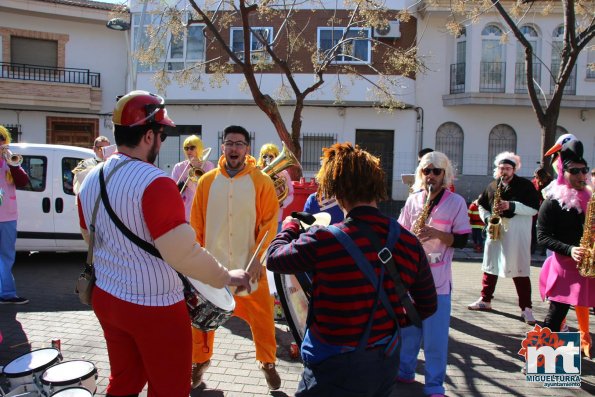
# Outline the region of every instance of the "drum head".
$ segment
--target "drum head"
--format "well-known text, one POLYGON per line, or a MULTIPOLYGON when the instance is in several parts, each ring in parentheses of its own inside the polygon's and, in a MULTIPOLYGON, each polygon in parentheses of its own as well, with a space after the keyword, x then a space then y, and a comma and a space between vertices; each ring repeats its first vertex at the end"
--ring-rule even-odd
POLYGON ((17 357, 5 366, 3 370, 5 376, 9 378, 25 376, 43 370, 61 359, 61 354, 57 349, 51 348, 45 348, 43 349, 35 350, 17 357))
POLYGON ((84 388, 80 387, 69 387, 71 388, 66 388, 59 391, 50 395, 50 397, 92 397, 93 395, 91 392, 84 388))
POLYGON ((67 361, 48 368, 43 374, 41 378, 41 383, 45 385, 61 386, 70 385, 72 384, 72 380, 84 380, 96 374, 97 370, 92 362, 83 360, 76 360, 72 361, 67 361))
POLYGON ((227 287, 221 288, 216 288, 211 286, 189 277, 187 277, 188 280, 199 293, 200 295, 214 305, 228 312, 232 312, 235 308, 235 301, 230 291, 227 287))
POLYGON ((309 292, 311 289, 311 284, 309 279, 304 273, 304 277, 296 277, 295 275, 283 274, 279 274, 275 273, 274 276, 276 288, 289 326, 296 342, 300 347, 304 337, 309 304, 309 292))

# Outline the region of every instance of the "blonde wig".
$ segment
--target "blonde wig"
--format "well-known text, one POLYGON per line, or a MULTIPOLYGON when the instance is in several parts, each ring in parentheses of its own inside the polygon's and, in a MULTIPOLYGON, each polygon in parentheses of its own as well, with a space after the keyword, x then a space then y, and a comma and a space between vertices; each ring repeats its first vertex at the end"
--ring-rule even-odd
POLYGON ((426 185, 425 179, 422 170, 431 165, 435 168, 439 168, 444 170, 443 186, 448 187, 452 185, 455 177, 454 170, 450 161, 444 153, 438 151, 434 151, 424 155, 421 159, 415 172, 415 182, 412 188, 416 191, 421 189, 425 189, 426 185))
POLYGON ((266 165, 262 157, 264 154, 271 155, 275 158, 279 155, 280 152, 278 147, 274 144, 272 143, 269 143, 265 144, 261 147, 259 157, 257 161, 257 166, 261 168, 265 167, 266 165))
MULTIPOLYGON (((203 149, 204 149, 203 144, 200 138, 196 135, 191 135, 185 139, 183 143, 183 147, 192 146, 196 146, 196 152, 199 159, 202 155, 203 149)), ((186 152, 185 154, 187 156, 188 156, 186 152)))

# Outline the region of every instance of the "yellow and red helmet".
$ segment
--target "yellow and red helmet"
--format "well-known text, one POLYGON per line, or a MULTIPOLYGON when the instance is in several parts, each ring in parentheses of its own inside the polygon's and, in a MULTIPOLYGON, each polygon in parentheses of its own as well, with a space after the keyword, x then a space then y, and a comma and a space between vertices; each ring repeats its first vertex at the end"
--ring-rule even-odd
POLYGON ((168 117, 164 100, 161 96, 140 90, 130 92, 117 100, 112 119, 114 125, 119 125, 129 127, 152 124, 157 124, 175 127, 175 123, 168 117))

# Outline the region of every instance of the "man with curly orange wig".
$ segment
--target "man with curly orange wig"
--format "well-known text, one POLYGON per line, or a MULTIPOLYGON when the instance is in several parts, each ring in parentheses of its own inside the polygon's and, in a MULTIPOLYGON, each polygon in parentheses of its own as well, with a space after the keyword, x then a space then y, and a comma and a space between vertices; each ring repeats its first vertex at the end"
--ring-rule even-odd
POLYGON ((436 311, 436 292, 430 269, 422 246, 412 234, 399 226, 396 220, 381 213, 376 205, 387 198, 385 175, 378 158, 350 143, 341 143, 324 149, 321 168, 317 176, 319 197, 335 197, 346 215, 345 221, 327 227, 315 225, 300 235, 300 222, 291 216, 285 219, 282 230, 273 241, 268 250, 267 267, 274 272, 288 274, 307 272, 312 274, 312 299, 309 303, 310 316, 301 349, 304 369, 295 397, 341 395, 348 391, 353 395, 390 396, 395 387, 399 356, 399 328, 410 325, 411 321, 404 308, 409 307, 408 313, 417 312, 420 320, 428 317, 436 311))

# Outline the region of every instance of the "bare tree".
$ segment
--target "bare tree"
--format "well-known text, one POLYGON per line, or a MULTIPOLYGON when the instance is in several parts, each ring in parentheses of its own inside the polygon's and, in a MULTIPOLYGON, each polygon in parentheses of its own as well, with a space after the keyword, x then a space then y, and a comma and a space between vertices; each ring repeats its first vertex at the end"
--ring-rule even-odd
POLYGON ((162 91, 175 79, 180 84, 190 85, 197 89, 204 88, 207 81, 212 87, 226 84, 229 73, 242 73, 245 80, 245 84, 256 104, 270 119, 280 138, 297 157, 301 158, 300 138, 302 125, 302 115, 307 97, 325 84, 325 77, 330 74, 338 75, 333 89, 336 103, 340 103, 348 88, 348 82, 359 78, 369 85, 376 106, 388 111, 404 106, 397 99, 405 77, 411 77, 423 67, 416 54, 414 34, 410 34, 397 42, 391 39, 379 39, 372 36, 373 27, 386 26, 389 19, 399 19, 409 32, 415 32, 415 22, 407 10, 389 10, 378 0, 347 0, 342 9, 323 7, 330 2, 311 0, 206 0, 200 3, 195 0, 188 0, 173 4, 154 5, 149 13, 152 25, 147 28, 141 47, 136 49, 135 55, 143 64, 158 64, 171 44, 165 39, 169 33, 173 38, 183 34, 185 29, 193 23, 204 24, 207 58, 173 73, 162 69, 153 77, 158 89, 162 91), (265 92, 259 83, 262 76, 271 73, 281 76, 282 82, 275 92, 265 92), (317 26, 332 27, 330 40, 324 48, 318 45, 316 31, 317 26), (240 51, 229 38, 230 27, 241 28, 243 42, 240 51), (293 106, 293 111, 289 126, 280 113, 280 105, 293 106), (373 61, 362 59, 359 49, 363 43, 370 47, 374 56, 373 61), (309 72, 315 77, 307 84, 295 76, 309 72), (261 27, 275 26, 275 33, 261 27))
MULTIPOLYGON (((574 70, 579 55, 589 44, 595 35, 595 2, 579 0, 541 1, 523 0, 516 2, 509 1, 505 2, 497 0, 475 1, 452 0, 450 4, 453 19, 449 25, 450 30, 455 34, 460 28, 462 16, 463 21, 471 23, 484 14, 495 11, 499 14, 514 36, 523 47, 525 56, 525 71, 527 78, 527 88, 529 97, 541 130, 541 146, 542 162, 546 167, 551 167, 551 158, 542 158, 548 148, 554 144, 560 111, 565 87, 574 70), (562 40, 559 50, 559 68, 547 68, 551 78, 553 89, 549 95, 544 94, 539 82, 534 77, 534 62, 542 63, 531 43, 526 38, 521 30, 521 25, 534 13, 548 15, 556 12, 560 13, 563 26, 562 40)), ((595 65, 589 65, 592 69, 595 65)))

